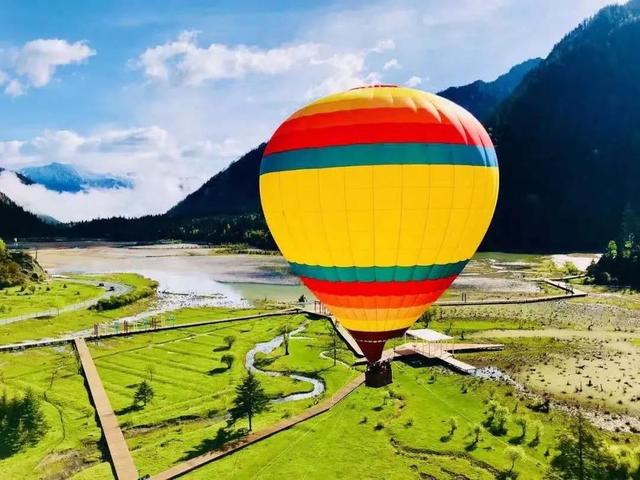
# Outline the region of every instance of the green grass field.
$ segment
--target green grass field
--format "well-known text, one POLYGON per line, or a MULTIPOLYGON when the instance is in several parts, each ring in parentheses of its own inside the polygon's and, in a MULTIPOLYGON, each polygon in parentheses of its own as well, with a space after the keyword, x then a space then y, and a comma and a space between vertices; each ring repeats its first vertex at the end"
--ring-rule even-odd
POLYGON ((194 323, 212 320, 254 315, 268 311, 267 309, 251 308, 212 307, 210 308, 185 308, 166 314, 174 316, 176 324, 181 324, 194 323))
MULTIPOLYGON (((117 309, 100 312, 88 309, 61 313, 60 315, 20 321, 0 326, 0 344, 5 344, 56 337, 92 328, 95 323, 99 323, 140 313, 148 309, 154 298, 149 297, 117 309)), ((111 274, 104 277, 91 277, 98 279, 105 279, 129 285, 135 288, 143 288, 153 284, 152 281, 135 274, 111 274)))
POLYGON ((0 458, 0 477, 11 480, 40 478, 49 479, 75 478, 96 479, 112 479, 110 465, 106 463, 99 444, 101 433, 95 419, 95 412, 91 405, 71 347, 33 349, 18 353, 0 353, 0 392, 6 392, 10 397, 24 392, 30 387, 41 401, 49 431, 37 444, 7 458, 0 458))
MULTIPOLYGON (((218 430, 225 425, 224 417, 231 404, 235 387, 245 374, 244 359, 248 351, 258 342, 267 341, 278 335, 280 329, 287 321, 290 328, 295 328, 307 319, 302 315, 294 315, 152 333, 102 341, 89 345, 113 406, 118 415, 133 456, 141 474, 157 473, 175 464, 219 446, 218 430), (151 382, 156 394, 153 402, 142 410, 131 409, 132 397, 138 384, 145 379, 151 382), (232 354, 235 360, 228 371, 220 360, 223 354, 232 354), (236 340, 230 350, 225 349, 224 336, 234 336, 236 340)), ((265 368, 300 372, 322 378, 327 387, 325 395, 329 395, 348 382, 357 372, 341 364, 333 368, 331 360, 319 358, 323 348, 326 322, 320 320, 309 322, 308 330, 299 335, 304 338, 291 340, 289 357, 280 356, 282 349, 273 356, 274 362, 265 368)), ((316 400, 302 400, 272 405, 270 411, 257 417, 253 427, 259 429, 308 408, 316 400)), ((259 374, 267 393, 274 398, 310 390, 310 384, 283 377, 275 378, 259 374)), ((246 422, 240 422, 239 426, 244 428, 246 422)))
POLYGON ((191 479, 226 478, 243 479, 266 479, 299 478, 324 480, 328 478, 397 479, 493 479, 510 467, 503 449, 512 444, 519 444, 526 456, 516 464, 516 471, 523 480, 542 479, 553 448, 555 436, 566 420, 562 414, 555 412, 548 414, 536 413, 526 408, 527 401, 514 395, 510 388, 449 373, 435 367, 413 367, 396 361, 394 365, 394 384, 381 389, 359 388, 328 413, 199 469, 184 477, 191 479), (483 428, 482 438, 476 446, 472 445, 471 427, 484 421, 488 398, 492 396, 512 412, 506 435, 495 436, 483 428), (534 430, 530 427, 525 439, 520 439, 520 428, 513 422, 517 416, 525 416, 531 425, 537 420, 545 425, 539 444, 532 443, 534 430), (452 436, 448 437, 449 421, 453 416, 458 421, 458 428, 452 436))
POLYGON ((105 290, 99 287, 77 283, 68 280, 54 279, 49 282, 41 284, 31 284, 25 287, 13 287, 0 290, 0 319, 4 318, 13 317, 60 308, 73 304, 80 303, 101 296, 105 290))

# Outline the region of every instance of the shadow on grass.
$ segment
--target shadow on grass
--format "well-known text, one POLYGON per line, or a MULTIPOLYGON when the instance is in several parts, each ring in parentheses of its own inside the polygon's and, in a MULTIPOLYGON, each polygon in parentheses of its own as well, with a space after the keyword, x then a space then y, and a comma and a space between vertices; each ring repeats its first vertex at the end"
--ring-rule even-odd
POLYGON ((187 452, 180 460, 185 461, 199 456, 211 451, 220 449, 226 445, 231 444, 247 435, 248 431, 245 429, 230 430, 223 427, 218 430, 215 438, 203 440, 200 444, 187 452))
POLYGON ((465 446, 465 450, 468 452, 473 451, 477 448, 479 441, 475 441, 475 440, 465 446))
POLYGON ((135 405, 131 405, 118 410, 114 412, 117 415, 124 415, 133 412, 135 412, 143 410, 143 407, 137 404, 135 405))
POLYGON ((228 371, 229 369, 226 367, 219 367, 211 369, 206 373, 209 375, 214 375, 223 373, 228 371))

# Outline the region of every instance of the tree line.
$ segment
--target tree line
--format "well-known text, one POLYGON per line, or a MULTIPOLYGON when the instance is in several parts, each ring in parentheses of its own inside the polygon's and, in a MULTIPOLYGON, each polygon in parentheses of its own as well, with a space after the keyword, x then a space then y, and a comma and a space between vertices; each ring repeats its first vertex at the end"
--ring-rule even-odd
POLYGON ((636 288, 640 287, 640 215, 628 205, 624 211, 620 229, 619 239, 609 241, 606 250, 598 262, 594 262, 587 268, 587 278, 589 282, 602 285, 624 285, 636 288))

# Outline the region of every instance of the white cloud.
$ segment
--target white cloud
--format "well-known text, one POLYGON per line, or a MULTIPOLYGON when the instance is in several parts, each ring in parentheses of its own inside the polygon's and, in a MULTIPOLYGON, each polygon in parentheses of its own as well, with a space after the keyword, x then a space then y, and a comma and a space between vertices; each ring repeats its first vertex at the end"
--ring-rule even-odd
POLYGON ((76 132, 66 130, 45 132, 30 140, 0 142, 0 166, 14 170, 30 166, 47 164, 53 161, 70 164, 84 170, 124 177, 131 181, 133 188, 107 189, 94 188, 78 193, 60 193, 48 190, 40 185, 24 185, 13 174, 6 172, 0 175, 0 190, 19 204, 34 212, 49 215, 63 221, 73 221, 98 217, 107 217, 116 215, 137 216, 152 213, 162 213, 196 189, 212 175, 221 169, 243 152, 235 140, 228 138, 221 142, 205 141, 189 144, 181 144, 167 130, 154 126, 141 128, 121 129, 111 129, 84 136, 76 132))
POLYGON ((15 97, 24 94, 28 87, 40 88, 50 83, 58 67, 68 65, 80 63, 96 53, 83 41, 71 43, 61 39, 37 39, 28 42, 19 48, 8 48, 0 49, 0 65, 5 69, 0 74, 0 84, 8 83, 4 90, 7 95, 15 97))
POLYGON ((6 86, 4 91, 8 96, 15 97, 19 96, 24 94, 24 88, 20 81, 13 79, 6 86))
POLYGON ((400 64, 396 58, 394 58, 384 63, 383 68, 383 70, 398 69, 400 68, 400 64))
POLYGON ((301 62, 308 61, 318 53, 318 46, 312 43, 307 43, 270 49, 262 49, 243 45, 233 46, 218 44, 212 44, 205 48, 201 48, 196 44, 197 36, 195 32, 186 31, 180 34, 177 40, 147 49, 139 57, 136 65, 144 70, 146 76, 151 79, 165 81, 173 80, 188 85, 196 86, 208 81, 241 78, 250 73, 258 73, 266 75, 282 74, 301 62))
POLYGON ((416 87, 422 83, 422 78, 414 75, 409 78, 405 83, 405 85, 412 88, 416 87))
POLYGON ((206 82, 227 79, 242 79, 251 74, 258 74, 268 76, 301 74, 306 68, 305 76, 309 74, 308 68, 315 72, 315 78, 306 90, 305 98, 322 95, 366 84, 380 82, 381 75, 374 71, 368 71, 366 67, 367 57, 372 54, 381 54, 395 48, 395 42, 389 38, 377 41, 372 48, 358 49, 344 49, 324 43, 308 42, 301 42, 270 49, 263 49, 243 45, 231 46, 220 44, 211 44, 206 47, 200 47, 197 43, 197 33, 190 31, 180 33, 177 40, 146 49, 133 64, 144 71, 145 76, 150 80, 171 83, 175 85, 200 86, 206 82))

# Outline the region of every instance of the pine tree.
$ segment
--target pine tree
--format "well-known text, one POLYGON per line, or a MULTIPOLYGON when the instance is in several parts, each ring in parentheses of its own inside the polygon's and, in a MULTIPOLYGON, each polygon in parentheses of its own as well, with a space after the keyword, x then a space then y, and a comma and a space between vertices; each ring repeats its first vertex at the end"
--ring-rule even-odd
POLYGON ((234 405, 229 412, 231 417, 230 423, 236 422, 237 420, 246 416, 248 418, 249 430, 252 431, 252 421, 254 416, 266 410, 268 406, 269 400, 260 382, 251 371, 250 371, 241 384, 236 387, 236 396, 233 402, 234 405))
POLYGON ((150 402, 151 402, 154 396, 154 391, 150 384, 144 379, 139 385, 134 395, 134 406, 142 403, 144 408, 150 402))

